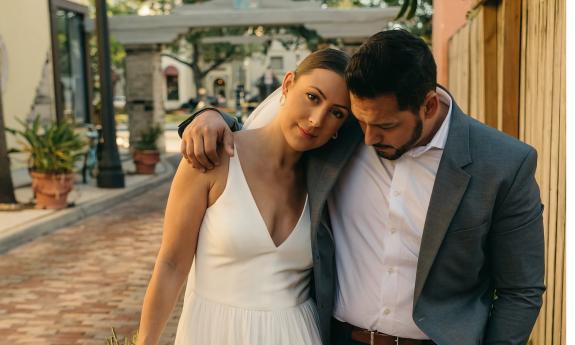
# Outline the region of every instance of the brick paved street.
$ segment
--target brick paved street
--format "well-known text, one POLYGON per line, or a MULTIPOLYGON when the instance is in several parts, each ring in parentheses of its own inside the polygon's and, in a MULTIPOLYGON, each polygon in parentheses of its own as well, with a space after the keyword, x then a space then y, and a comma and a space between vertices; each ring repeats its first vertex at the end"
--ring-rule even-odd
MULTIPOLYGON (((110 327, 115 327, 119 335, 130 335, 137 330, 141 305, 160 243, 163 214, 169 187, 168 182, 116 207, 12 250, 0 257, 0 345, 60 344, 64 345, 85 344, 104 345, 106 337, 111 335, 110 327)), ((181 307, 179 302, 160 344, 172 344, 181 307)))

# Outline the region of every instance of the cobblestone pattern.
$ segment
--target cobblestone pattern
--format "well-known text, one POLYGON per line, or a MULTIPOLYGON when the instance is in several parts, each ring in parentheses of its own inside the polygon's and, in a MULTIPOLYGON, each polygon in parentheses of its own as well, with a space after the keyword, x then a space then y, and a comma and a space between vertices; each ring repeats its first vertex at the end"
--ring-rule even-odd
MULTIPOLYGON (((121 337, 133 334, 137 330, 142 302, 160 244, 164 209, 169 187, 167 183, 138 197, 92 217, 14 249, 0 257, 0 344, 13 345, 68 345, 85 344, 104 345, 106 337, 110 336, 112 326, 121 337)), ((181 312, 182 294, 159 344, 173 344, 178 319, 181 312)))

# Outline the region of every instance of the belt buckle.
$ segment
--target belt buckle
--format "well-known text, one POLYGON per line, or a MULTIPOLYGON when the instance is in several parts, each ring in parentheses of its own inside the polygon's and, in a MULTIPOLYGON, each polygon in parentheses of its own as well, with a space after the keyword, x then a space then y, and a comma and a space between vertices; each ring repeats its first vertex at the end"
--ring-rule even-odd
MULTIPOLYGON (((375 335, 378 331, 371 330, 370 332, 369 330, 370 336, 370 345, 375 345, 375 335)), ((395 335, 394 340, 395 344, 398 345, 400 344, 400 337, 396 336, 395 335)))

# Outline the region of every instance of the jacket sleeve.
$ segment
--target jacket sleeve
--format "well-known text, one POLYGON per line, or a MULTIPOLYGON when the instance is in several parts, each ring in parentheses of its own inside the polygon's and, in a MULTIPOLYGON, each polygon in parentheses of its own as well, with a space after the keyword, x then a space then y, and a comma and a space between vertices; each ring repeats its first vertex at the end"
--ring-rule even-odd
POLYGON ((234 117, 213 107, 206 107, 197 111, 188 118, 178 125, 178 133, 181 138, 184 131, 187 126, 199 115, 203 112, 207 110, 212 110, 217 111, 228 125, 233 132, 238 131, 242 129, 242 126, 238 120, 234 117))
POLYGON ((516 173, 514 180, 501 199, 495 206, 492 226, 488 241, 489 258, 496 295, 486 329, 484 344, 526 344, 538 315, 542 304, 542 295, 545 290, 544 281, 545 259, 544 233, 542 212, 543 206, 540 199, 539 188, 534 176, 537 162, 537 154, 534 149, 530 149, 516 173))

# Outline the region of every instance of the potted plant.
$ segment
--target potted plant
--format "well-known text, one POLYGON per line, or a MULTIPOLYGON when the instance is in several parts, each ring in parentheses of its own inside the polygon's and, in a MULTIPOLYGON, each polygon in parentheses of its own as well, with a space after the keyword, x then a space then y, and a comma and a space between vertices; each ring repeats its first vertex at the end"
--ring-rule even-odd
POLYGON ((59 209, 67 207, 67 195, 74 187, 74 170, 76 162, 81 159, 85 152, 86 143, 74 130, 70 124, 51 122, 42 126, 38 115, 31 123, 19 121, 24 126, 22 130, 7 128, 9 132, 24 139, 19 141, 21 150, 11 150, 11 152, 22 152, 28 154, 28 167, 32 180, 32 187, 36 202, 36 208, 59 209))
POLYGON ((156 165, 160 160, 160 154, 157 145, 157 141, 164 131, 158 123, 141 132, 139 140, 135 144, 133 155, 133 159, 136 167, 136 173, 141 174, 154 174, 156 165))

